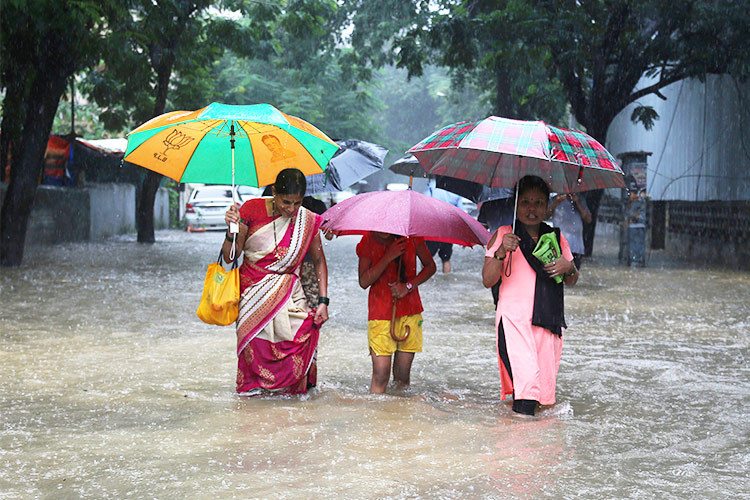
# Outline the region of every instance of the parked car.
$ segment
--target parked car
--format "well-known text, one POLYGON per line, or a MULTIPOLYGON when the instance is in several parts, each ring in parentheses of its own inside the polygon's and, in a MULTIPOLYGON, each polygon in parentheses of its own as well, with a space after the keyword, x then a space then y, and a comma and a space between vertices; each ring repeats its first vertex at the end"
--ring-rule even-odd
POLYGON ((248 200, 254 198, 261 197, 263 193, 265 188, 245 186, 238 186, 237 191, 240 198, 243 203, 248 200))
MULTIPOLYGON (((191 194, 185 208, 185 219, 188 230, 202 229, 219 230, 227 229, 224 217, 226 210, 232 205, 232 187, 228 185, 207 185, 196 188, 191 194)), ((236 186, 237 198, 240 203, 262 195, 263 188, 259 188, 244 186, 236 186)))

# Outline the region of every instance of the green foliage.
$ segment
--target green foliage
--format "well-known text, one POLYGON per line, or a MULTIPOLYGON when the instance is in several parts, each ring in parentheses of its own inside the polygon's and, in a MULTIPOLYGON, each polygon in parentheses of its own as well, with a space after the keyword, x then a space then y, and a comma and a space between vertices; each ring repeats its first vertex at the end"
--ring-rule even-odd
POLYGON ((445 70, 426 65, 421 76, 408 80, 407 70, 390 67, 383 68, 376 74, 377 87, 373 95, 382 103, 374 115, 383 130, 384 144, 395 156, 394 160, 402 155, 404 151, 426 136, 445 125, 459 121, 483 118, 489 114, 487 104, 479 96, 479 92, 468 84, 458 91, 451 86, 451 80, 445 70))
POLYGON ((510 43, 511 32, 497 10, 483 5, 497 5, 497 2, 473 2, 465 4, 455 1, 434 2, 432 9, 420 1, 402 2, 398 9, 399 14, 386 22, 371 26, 372 18, 384 15, 384 10, 396 7, 366 2, 348 2, 350 19, 354 26, 351 41, 356 50, 358 65, 379 67, 390 62, 407 69, 409 77, 422 75, 427 65, 437 65, 449 68, 453 86, 459 93, 465 85, 478 89, 483 99, 489 104, 484 115, 493 114, 524 119, 544 119, 553 123, 560 122, 565 112, 565 102, 561 95, 558 82, 546 79, 546 53, 519 43, 510 43))
POLYGON ((639 105, 634 108, 631 117, 631 121, 635 123, 641 123, 646 130, 650 130, 654 127, 654 122, 659 119, 658 113, 654 110, 652 106, 645 106, 639 105))
MULTIPOLYGON (((686 77, 702 77, 709 73, 730 72, 742 79, 747 78, 749 65, 746 38, 750 25, 745 3, 730 0, 704 1, 662 0, 594 0, 574 3, 545 0, 438 0, 425 12, 422 0, 403 1, 399 8, 391 2, 345 1, 348 17, 354 25, 351 40, 357 52, 359 65, 379 67, 391 59, 408 68, 411 75, 420 75, 426 63, 444 65, 454 70, 454 80, 470 80, 494 96, 494 112, 524 118, 541 118, 554 122, 560 121, 567 100, 577 121, 598 139, 604 140, 608 126, 619 111, 639 98, 686 77), (385 25, 374 22, 375 18, 386 15, 388 9, 398 9, 399 19, 387 18, 385 25), (636 91, 636 86, 643 76, 655 76, 653 85, 636 91)), ((642 111, 634 117, 646 125, 653 116, 642 111)))

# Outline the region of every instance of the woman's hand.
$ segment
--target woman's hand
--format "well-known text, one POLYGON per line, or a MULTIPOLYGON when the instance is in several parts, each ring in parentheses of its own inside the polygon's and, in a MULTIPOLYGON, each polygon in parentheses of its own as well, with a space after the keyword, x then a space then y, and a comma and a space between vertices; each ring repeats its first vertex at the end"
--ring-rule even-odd
POLYGON ((240 215, 237 206, 233 205, 225 212, 225 221, 229 227, 231 223, 240 223, 240 215))
POLYGON ((559 275, 563 276, 572 273, 575 268, 575 264, 562 257, 561 257, 549 263, 544 265, 544 270, 553 278, 559 275))
POLYGON ((319 326, 326 322, 329 318, 328 313, 328 304, 319 304, 316 309, 315 314, 313 321, 313 323, 319 326))
POLYGON ((501 258, 504 258, 508 252, 514 252, 518 247, 520 239, 518 236, 513 233, 506 233, 503 237, 502 243, 500 247, 496 252, 496 255, 501 258))

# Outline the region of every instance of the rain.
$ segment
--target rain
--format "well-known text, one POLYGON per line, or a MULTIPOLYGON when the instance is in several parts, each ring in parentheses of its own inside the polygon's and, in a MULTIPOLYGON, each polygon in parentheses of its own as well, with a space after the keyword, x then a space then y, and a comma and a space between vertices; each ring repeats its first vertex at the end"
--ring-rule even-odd
MULTIPOLYGON (((748 203, 750 126, 746 4, 732 0, 694 1, 675 11, 658 0, 590 3, 528 2, 307 0, 299 1, 32 0, 3 2, 0 11, 0 375, 0 500, 31 499, 539 499, 750 498, 750 229, 748 203), (415 358, 408 389, 391 384, 385 394, 370 394, 372 368, 367 339, 368 293, 358 285, 357 235, 322 240, 327 260, 330 319, 323 325, 317 351, 317 386, 302 395, 238 395, 235 328, 203 324, 196 315, 206 270, 225 241, 222 210, 216 212, 219 232, 206 229, 199 213, 187 218, 190 191, 202 184, 239 184, 232 193, 261 193, 278 172, 250 171, 247 165, 303 162, 299 139, 266 135, 266 150, 252 149, 249 126, 229 149, 220 141, 194 155, 198 142, 170 121, 205 108, 244 108, 269 105, 300 125, 319 154, 306 191, 328 206, 374 191, 423 190, 433 172, 412 148, 437 132, 496 117, 587 133, 608 156, 577 165, 583 154, 555 145, 534 158, 556 169, 541 175, 560 194, 583 193, 596 225, 586 224, 586 256, 576 286, 565 288, 566 329, 554 405, 539 408, 535 416, 518 415, 501 395, 493 299, 481 282, 485 248, 454 246, 450 274, 440 271, 418 287, 424 306, 424 348, 415 358), (372 169, 349 181, 336 167, 355 146, 369 155, 372 169), (198 163, 218 178, 182 180, 170 157, 198 163), (627 174, 615 184, 601 166, 609 161, 627 174), (153 136, 157 148, 126 158, 153 136), (148 126, 175 112, 158 131, 148 126), (578 166, 563 175, 556 163, 578 166)), ((472 217, 504 198, 516 180, 496 163, 496 178, 467 179, 475 165, 493 166, 496 157, 483 149, 458 169, 440 172, 436 187, 466 182, 462 208, 472 217)), ((527 168, 530 154, 501 153, 527 168)))

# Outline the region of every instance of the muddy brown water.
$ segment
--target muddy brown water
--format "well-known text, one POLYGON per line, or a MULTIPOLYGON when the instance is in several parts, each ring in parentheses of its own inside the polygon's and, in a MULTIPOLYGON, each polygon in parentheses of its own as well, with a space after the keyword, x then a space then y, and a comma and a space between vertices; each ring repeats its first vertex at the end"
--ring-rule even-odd
POLYGON ((750 273, 686 267, 655 254, 645 270, 617 266, 614 233, 597 236, 597 257, 585 263, 579 285, 566 291, 567 329, 558 383, 557 404, 530 420, 514 417, 507 402, 500 402, 490 292, 481 287, 482 250, 454 248, 453 274, 438 274, 420 288, 425 306, 425 351, 415 357, 411 390, 379 396, 368 395, 370 368, 366 338, 366 292, 357 287, 355 237, 344 237, 325 244, 330 273, 331 318, 322 332, 318 355, 319 387, 305 397, 243 398, 234 394, 234 329, 204 325, 195 315, 206 265, 216 256, 223 234, 160 231, 153 246, 138 245, 131 235, 103 242, 28 248, 23 267, 0 270, 0 499, 116 499, 349 498, 353 499, 670 498, 749 498, 750 442, 750 273))

